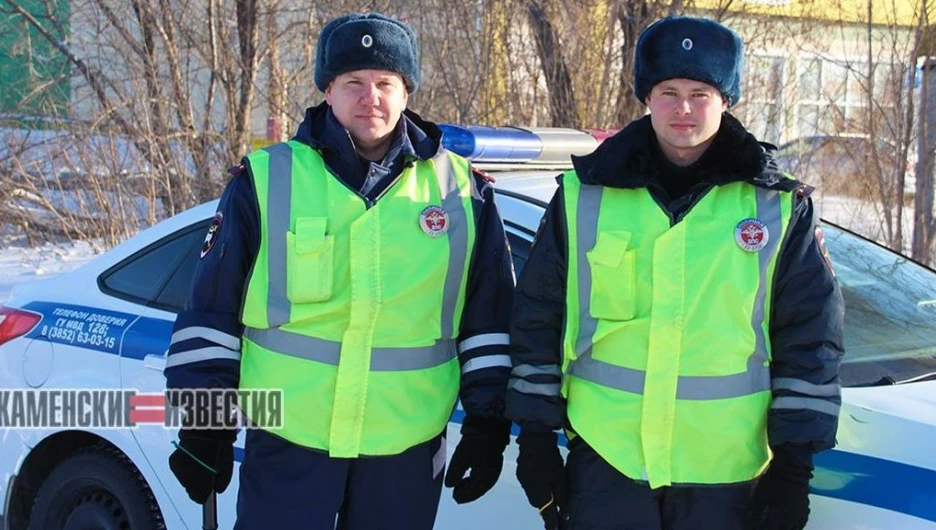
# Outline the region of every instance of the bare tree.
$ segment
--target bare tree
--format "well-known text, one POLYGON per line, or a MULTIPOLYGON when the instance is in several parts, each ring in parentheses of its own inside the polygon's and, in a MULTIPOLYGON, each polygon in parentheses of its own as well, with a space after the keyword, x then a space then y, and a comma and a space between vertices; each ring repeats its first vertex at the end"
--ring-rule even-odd
POLYGON ((653 21, 667 15, 673 15, 681 13, 685 7, 683 0, 615 0, 614 4, 622 37, 621 48, 621 54, 622 66, 620 70, 619 87, 616 104, 616 120, 623 125, 644 113, 643 105, 634 96, 633 70, 634 66, 634 52, 639 35, 653 21))
MULTIPOLYGON (((925 42, 934 40, 922 0, 916 29, 882 22, 880 12, 829 20, 828 7, 797 19, 781 18, 736 0, 696 2, 681 0, 389 0, 311 2, 296 6, 282 0, 73 0, 67 21, 57 12, 57 1, 0 0, 0 5, 70 65, 72 94, 68 114, 43 136, 60 150, 37 158, 35 145, 11 133, 0 151, 0 223, 13 222, 32 233, 107 239, 108 245, 164 217, 218 196, 228 177, 224 171, 267 137, 265 126, 269 121, 273 141, 289 136, 306 108, 322 99, 313 82, 315 44, 323 23, 337 15, 358 10, 379 10, 414 25, 422 43, 422 84, 409 106, 433 121, 469 124, 617 128, 642 115, 646 108, 634 97, 633 64, 637 37, 651 22, 669 14, 695 13, 725 21, 742 33, 748 47, 745 97, 732 110, 762 139, 778 143, 813 134, 881 139, 853 153, 862 176, 846 184, 836 183, 836 174, 821 177, 819 198, 841 192, 874 208, 879 224, 873 236, 898 249, 906 244, 911 192, 914 212, 914 257, 932 255, 933 223, 932 155, 921 153, 914 191, 907 165, 892 161, 909 159, 919 134, 936 134, 916 117, 913 77, 916 58, 925 42), (832 73, 841 77, 844 89, 806 94, 832 73), (829 70, 815 78, 811 69, 817 64, 829 70)), ((820 0, 802 0, 800 6, 826 5, 820 0)), ((24 98, 40 99, 42 84, 24 98)))
POLYGON ((547 11, 550 7, 550 0, 525 0, 528 21, 533 31, 536 46, 549 92, 551 125, 557 127, 576 127, 580 121, 577 115, 575 95, 566 60, 563 56, 558 32, 550 20, 547 11))
MULTIPOLYGON (((912 248, 912 256, 919 261, 932 265, 934 256, 934 232, 936 228, 933 217, 934 197, 934 175, 936 175, 936 154, 933 149, 936 144, 936 89, 933 85, 933 70, 935 65, 932 58, 927 58, 923 64, 920 109, 921 122, 919 129, 919 157, 916 167, 912 248)), ((929 4, 921 0, 919 21, 916 33, 916 51, 918 55, 923 51, 922 43, 936 43, 936 26, 929 18, 929 4)))

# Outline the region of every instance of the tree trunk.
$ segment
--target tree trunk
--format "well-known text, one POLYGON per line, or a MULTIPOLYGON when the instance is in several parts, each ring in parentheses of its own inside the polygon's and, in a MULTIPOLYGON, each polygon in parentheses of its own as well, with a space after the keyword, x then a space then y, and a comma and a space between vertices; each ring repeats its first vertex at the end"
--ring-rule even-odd
POLYGON ((934 197, 933 179, 936 167, 933 154, 936 143, 936 61, 930 60, 923 65, 920 110, 919 158, 917 165, 913 239, 911 251, 914 259, 927 264, 932 262, 933 209, 934 197))
POLYGON ((549 93, 551 127, 577 127, 579 120, 577 114, 576 103, 572 82, 567 65, 562 55, 560 46, 558 33, 548 18, 544 5, 545 0, 527 0, 526 4, 528 20, 533 31, 538 54, 545 78, 549 93))
POLYGON ((652 22, 666 15, 676 15, 682 10, 683 0, 618 0, 616 7, 617 15, 623 38, 621 49, 622 53, 622 66, 619 79, 619 90, 616 105, 618 126, 623 126, 645 114, 645 105, 634 97, 634 64, 636 44, 641 32, 652 22))

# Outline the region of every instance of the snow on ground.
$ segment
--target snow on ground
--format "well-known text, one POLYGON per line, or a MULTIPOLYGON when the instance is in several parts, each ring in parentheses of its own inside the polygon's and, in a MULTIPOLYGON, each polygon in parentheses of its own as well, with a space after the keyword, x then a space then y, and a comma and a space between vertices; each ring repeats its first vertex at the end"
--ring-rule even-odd
MULTIPOLYGON (((833 196, 824 196, 818 193, 813 196, 814 204, 822 219, 838 225, 869 238, 881 242, 885 242, 887 232, 883 212, 878 204, 863 201, 849 197, 833 196)), ((912 206, 905 206, 902 213, 902 231, 905 252, 909 252, 910 243, 912 239, 912 222, 914 210, 912 206)))
POLYGON ((95 257, 96 253, 92 245, 84 241, 63 243, 47 243, 37 247, 31 248, 25 246, 7 245, 0 249, 0 305, 8 298, 14 286, 19 283, 32 281, 70 271, 80 266, 95 257))

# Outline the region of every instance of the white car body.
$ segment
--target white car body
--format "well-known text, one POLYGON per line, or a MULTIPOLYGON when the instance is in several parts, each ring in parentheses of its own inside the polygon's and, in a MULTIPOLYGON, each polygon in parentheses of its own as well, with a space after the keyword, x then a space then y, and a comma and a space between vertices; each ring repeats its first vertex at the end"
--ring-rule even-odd
MULTIPOLYGON (((143 232, 73 272, 31 284, 18 286, 4 306, 41 314, 43 319, 28 333, 0 345, 0 388, 125 388, 158 395, 165 389, 163 369, 175 312, 154 305, 129 300, 104 292, 101 276, 131 256, 146 252, 169 235, 185 232, 200 246, 204 229, 216 210, 216 201, 188 210, 143 232), (66 338, 50 338, 43 325, 52 325, 56 308, 75 309, 126 320, 125 325, 113 325, 102 337, 115 339, 112 346, 105 340, 94 347, 76 347, 66 338)), ((919 381, 905 384, 844 388, 837 448, 817 456, 809 530, 936 530, 936 381, 919 381)), ((25 510, 51 466, 77 448, 103 439, 128 457, 152 494, 167 529, 201 529, 202 508, 192 503, 171 473, 167 461, 177 432, 158 425, 141 425, 134 428, 73 430, 0 428, 0 521, 11 524, 11 510, 25 510)), ((503 473, 495 488, 475 503, 459 506, 452 501, 450 490, 444 490, 436 526, 441 530, 542 528, 542 523, 515 479, 516 443, 508 445, 503 473)), ((518 263, 526 258, 517 254, 527 249, 554 188, 556 172, 496 173, 499 205, 518 263)), ((232 484, 218 499, 220 529, 233 527, 238 481, 236 463, 232 484)), ((448 431, 449 456, 459 440, 460 411, 456 411, 448 431)), ((243 432, 236 442, 236 461, 243 457, 243 432)), ((936 273, 929 271, 932 292, 936 294, 936 273)))

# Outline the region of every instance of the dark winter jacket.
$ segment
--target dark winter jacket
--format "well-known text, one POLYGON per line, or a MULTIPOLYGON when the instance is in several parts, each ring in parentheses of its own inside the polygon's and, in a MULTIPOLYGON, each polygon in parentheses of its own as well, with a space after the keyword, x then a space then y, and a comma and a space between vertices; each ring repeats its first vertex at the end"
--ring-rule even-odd
MULTIPOLYGON (((245 158, 221 197, 219 208, 220 225, 208 250, 197 264, 190 295, 184 311, 177 318, 166 368, 167 388, 238 388, 240 338, 244 329, 240 316, 249 274, 259 247, 259 218, 256 196, 245 158)), ((458 351, 463 370, 460 398, 467 415, 502 418, 507 380, 510 371, 507 347, 508 323, 513 294, 513 269, 500 216, 494 204, 492 188, 487 180, 475 173, 473 194, 476 226, 476 244, 468 273, 467 292, 458 338, 458 351), (472 366, 483 368, 466 370, 465 362, 478 359, 472 366)), ((428 160, 441 150, 441 130, 412 112, 406 110, 387 155, 382 162, 369 162, 358 157, 348 132, 334 118, 325 103, 308 109, 294 140, 306 143, 321 152, 328 170, 359 195, 371 207, 414 159, 428 160)))
MULTIPOLYGON (((796 192, 793 218, 782 246, 774 281, 769 333, 772 349, 773 398, 792 396, 801 408, 770 408, 768 419, 769 443, 776 449, 784 449, 810 461, 812 453, 834 446, 840 396, 838 370, 843 350, 843 299, 816 235, 817 221, 809 195, 811 189, 778 173, 767 144, 761 144, 734 118, 726 113, 713 143, 696 164, 702 179, 681 196, 670 198, 659 179, 660 165, 652 155, 656 139, 648 116, 634 122, 601 145, 593 154, 572 159, 581 182, 619 188, 647 188, 674 225, 714 186, 743 181, 755 186, 796 192)), ((528 430, 544 430, 568 427, 563 398, 556 392, 540 392, 545 388, 558 389, 564 322, 566 315, 567 246, 565 210, 561 185, 549 205, 518 283, 511 327, 511 353, 515 367, 507 397, 507 415, 528 430), (519 365, 543 368, 515 370, 519 365)))

